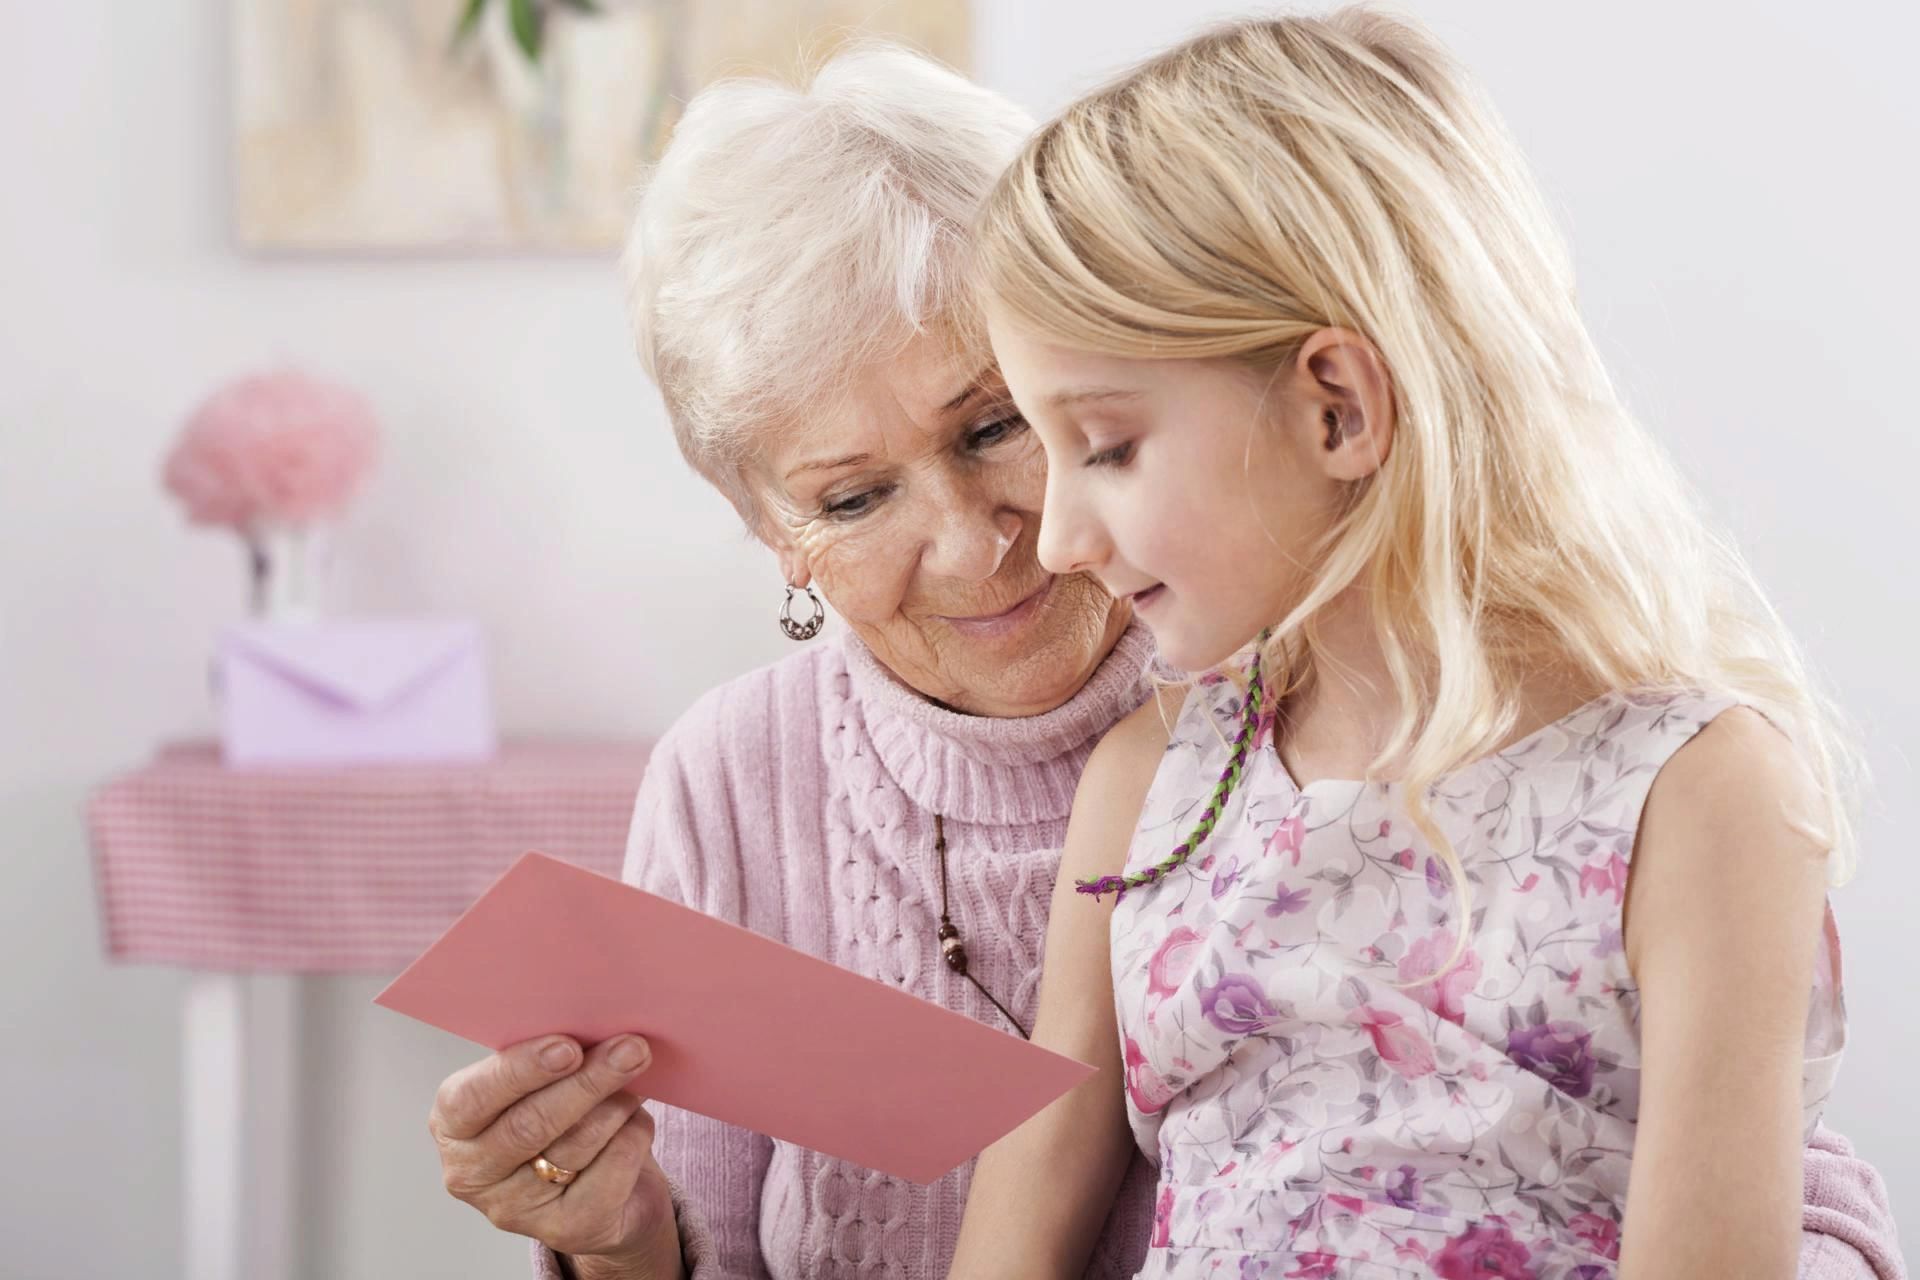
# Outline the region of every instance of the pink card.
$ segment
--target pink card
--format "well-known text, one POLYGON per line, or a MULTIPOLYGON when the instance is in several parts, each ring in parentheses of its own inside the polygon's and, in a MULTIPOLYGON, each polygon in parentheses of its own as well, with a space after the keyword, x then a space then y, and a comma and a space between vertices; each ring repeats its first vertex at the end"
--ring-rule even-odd
POLYGON ((961 1164, 1092 1074, 1094 1069, 896 989, 618 881, 537 853, 527 853, 376 998, 374 1002, 496 1050, 540 1035, 564 1032, 589 1045, 624 1032, 642 1033, 652 1046, 653 1063, 631 1086, 635 1093, 925 1185, 961 1164))

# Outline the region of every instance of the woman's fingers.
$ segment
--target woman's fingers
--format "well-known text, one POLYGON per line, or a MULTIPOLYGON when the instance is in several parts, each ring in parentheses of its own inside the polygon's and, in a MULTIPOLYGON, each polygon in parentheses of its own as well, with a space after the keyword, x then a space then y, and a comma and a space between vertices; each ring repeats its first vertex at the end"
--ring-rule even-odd
MULTIPOLYGON (((511 1179, 535 1156, 548 1153, 548 1148, 587 1116, 599 1103, 618 1092, 651 1062, 644 1040, 625 1035, 593 1047, 575 1071, 555 1079, 534 1074, 513 1050, 503 1053, 491 1072, 478 1072, 465 1086, 455 1085, 444 1122, 448 1134, 472 1133, 473 1118, 496 1104, 504 1092, 530 1082, 539 1086, 513 1100, 475 1135, 443 1142, 443 1168, 449 1190, 458 1197, 478 1202, 479 1193, 511 1179)), ((525 1056, 538 1066, 535 1054, 525 1056)))
POLYGON ((630 1248, 664 1228, 670 1228, 673 1212, 664 1177, 652 1158, 653 1120, 644 1107, 635 1110, 604 1144, 559 1198, 529 1215, 535 1230, 519 1227, 522 1234, 533 1234, 561 1253, 586 1254, 630 1248), (658 1180, 657 1194, 635 1195, 636 1188, 646 1179, 658 1180))
POLYGON ((600 1102, 577 1124, 549 1145, 543 1153, 548 1160, 563 1169, 583 1174, 602 1153, 607 1144, 640 1107, 640 1101, 633 1094, 622 1092, 600 1102))
POLYGON ((579 1122, 548 1145, 544 1153, 551 1163, 576 1175, 573 1181, 564 1185, 547 1181, 537 1174, 530 1163, 521 1163, 507 1176, 469 1197, 469 1202, 500 1228, 540 1236, 555 1226, 555 1218, 574 1218, 577 1201, 571 1202, 559 1214, 548 1212, 603 1154, 607 1146, 640 1107, 639 1099, 622 1091, 597 1103, 579 1122))
POLYGON ((489 1127, 510 1105, 572 1072, 580 1063, 580 1046, 568 1037, 548 1037, 526 1041, 497 1052, 450 1075, 440 1085, 429 1119, 429 1129, 440 1144, 473 1139, 489 1127))
POLYGON ((579 1070, 513 1103, 476 1141, 504 1176, 515 1166, 542 1154, 600 1102, 613 1095, 650 1064, 650 1051, 640 1038, 625 1035, 593 1047, 579 1070))

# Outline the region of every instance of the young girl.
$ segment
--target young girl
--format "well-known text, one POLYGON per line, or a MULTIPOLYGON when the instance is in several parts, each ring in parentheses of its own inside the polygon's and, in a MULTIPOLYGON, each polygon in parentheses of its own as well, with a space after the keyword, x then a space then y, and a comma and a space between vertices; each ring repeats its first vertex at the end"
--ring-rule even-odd
POLYGON ((1228 26, 1158 58, 1042 129, 1001 182, 982 219, 983 282, 994 352, 1050 463, 1040 555, 1051 571, 1089 571, 1136 606, 1171 666, 1219 672, 1150 704, 1103 741, 1084 773, 1053 911, 1037 1039, 1107 1069, 981 1159, 954 1274, 1078 1275, 1134 1137, 1161 1165, 1156 1231, 1143 1275, 1271 1277, 1785 1277, 1795 1271, 1801 1145, 1827 1094, 1843 1039, 1836 941, 1824 906, 1829 864, 1846 860, 1851 750, 1739 556, 1708 528, 1661 449, 1621 407, 1577 313, 1568 257, 1517 150, 1459 66, 1421 30, 1364 9, 1228 26))

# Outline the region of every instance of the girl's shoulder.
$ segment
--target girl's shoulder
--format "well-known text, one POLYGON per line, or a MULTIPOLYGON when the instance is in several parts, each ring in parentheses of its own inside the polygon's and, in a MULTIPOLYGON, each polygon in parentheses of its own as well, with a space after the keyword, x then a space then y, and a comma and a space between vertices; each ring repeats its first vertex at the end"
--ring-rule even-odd
POLYGON ((1125 785, 1130 789, 1134 780, 1152 775, 1171 740, 1192 712, 1194 688, 1191 683, 1156 683, 1145 703, 1116 723, 1095 747, 1082 774, 1081 793, 1125 785))
POLYGON ((1647 787, 1683 756, 1696 765, 1725 756, 1757 766, 1763 762, 1754 753, 1786 753, 1781 759, 1792 757, 1791 742, 1748 697, 1730 689, 1702 687, 1640 687, 1606 691, 1561 719, 1496 753, 1505 770, 1518 776, 1530 765, 1578 764, 1597 780, 1640 778, 1647 787), (1718 725, 1713 735, 1703 732, 1718 725))

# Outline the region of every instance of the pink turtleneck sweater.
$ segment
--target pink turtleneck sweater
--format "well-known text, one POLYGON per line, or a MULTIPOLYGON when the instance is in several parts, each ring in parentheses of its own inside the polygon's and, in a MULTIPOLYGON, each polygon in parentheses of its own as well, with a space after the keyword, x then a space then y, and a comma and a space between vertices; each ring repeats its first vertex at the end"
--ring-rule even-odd
MULTIPOLYGON (((1136 625, 1072 701, 1042 716, 1013 719, 965 716, 941 709, 899 683, 856 638, 814 647, 708 692, 676 723, 656 749, 639 794, 623 875, 627 881, 991 1024, 1001 1021, 987 1001, 940 961, 936 937, 940 896, 932 817, 942 815, 949 847, 951 913, 965 940, 972 973, 1028 1026, 1035 1010, 1048 905, 1075 787, 1087 756, 1106 729, 1145 700, 1151 637, 1136 625)), ((945 1276, 960 1225, 971 1164, 923 1188, 679 1110, 656 1105, 655 1156, 673 1183, 685 1259, 693 1280, 877 1276, 929 1280, 945 1276)), ((1872 1167, 1817 1143, 1808 1153, 1808 1232, 1801 1275, 1885 1280, 1900 1275, 1890 1216, 1872 1167)), ((1086 1275, 1131 1276, 1144 1254, 1151 1221, 1153 1167, 1136 1155, 1086 1275)), ((564 1280, 553 1253, 535 1244, 538 1280, 564 1280)))

